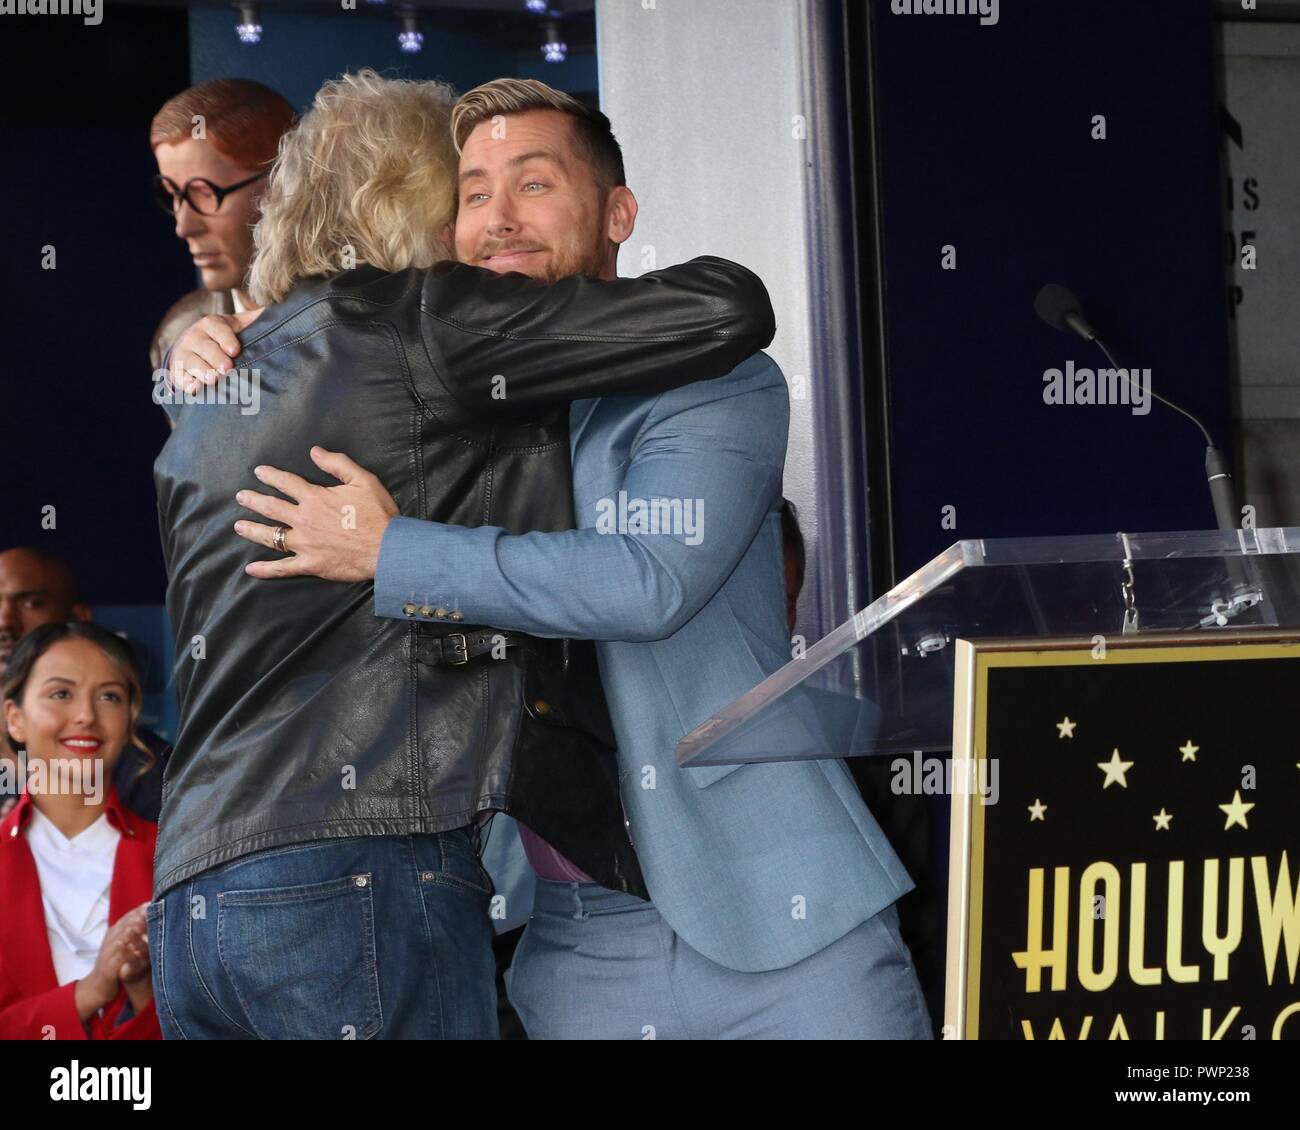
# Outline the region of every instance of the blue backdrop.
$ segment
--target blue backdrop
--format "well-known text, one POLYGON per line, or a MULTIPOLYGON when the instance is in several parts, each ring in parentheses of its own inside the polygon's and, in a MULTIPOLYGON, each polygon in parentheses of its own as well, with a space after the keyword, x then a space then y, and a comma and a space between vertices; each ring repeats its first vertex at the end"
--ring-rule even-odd
POLYGON ((1085 342, 1052 332, 1036 319, 1031 304, 1042 282, 1070 285, 1122 363, 1152 368, 1153 388, 1204 417, 1221 448, 1228 444, 1228 398, 1212 12, 1208 0, 1002 0, 998 24, 983 27, 974 16, 894 15, 887 0, 877 0, 876 19, 896 569, 901 579, 958 538, 1214 526, 1203 475, 1204 441, 1193 425, 1157 405, 1144 417, 1124 407, 1048 406, 1043 401, 1043 371, 1054 366, 1106 364, 1085 342), (942 246, 955 247, 957 270, 941 270, 942 246), (1094 115, 1105 116, 1106 140, 1092 139, 1094 115), (956 529, 942 527, 943 507, 956 507, 956 529))

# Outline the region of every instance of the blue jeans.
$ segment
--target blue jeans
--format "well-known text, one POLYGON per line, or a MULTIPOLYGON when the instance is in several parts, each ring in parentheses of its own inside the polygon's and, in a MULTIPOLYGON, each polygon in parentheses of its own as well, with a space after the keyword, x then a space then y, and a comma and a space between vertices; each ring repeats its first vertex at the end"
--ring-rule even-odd
POLYGON ((923 996, 892 905, 816 953, 788 967, 764 972, 739 972, 714 963, 687 945, 666 923, 652 904, 590 883, 566 883, 539 880, 531 917, 506 975, 507 993, 531 1039, 933 1039, 933 1032, 923 996))
POLYGON ((156 1006, 165 1039, 497 1039, 495 965, 489 911, 491 883, 479 860, 476 837, 466 828, 438 834, 361 837, 303 843, 250 854, 175 885, 147 908, 156 1006))

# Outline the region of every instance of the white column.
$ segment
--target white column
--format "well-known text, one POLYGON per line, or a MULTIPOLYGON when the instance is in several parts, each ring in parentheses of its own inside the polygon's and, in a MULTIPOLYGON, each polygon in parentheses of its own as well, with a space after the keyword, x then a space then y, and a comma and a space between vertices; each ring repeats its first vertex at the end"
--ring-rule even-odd
POLYGON ((838 127, 819 95, 820 79, 812 62, 821 12, 810 0, 596 0, 601 103, 623 148, 628 181, 641 206, 635 232, 622 251, 620 273, 634 275, 707 253, 733 259, 758 272, 771 293, 779 331, 769 352, 782 368, 793 393, 784 493, 797 506, 808 551, 808 571, 800 607, 799 631, 812 643, 865 602, 852 545, 861 545, 866 516, 861 510, 861 417, 835 403, 846 394, 860 407, 855 331, 843 321, 856 311, 856 298, 836 283, 852 250, 852 225, 826 213, 826 174, 842 156, 827 153, 828 137, 838 127))

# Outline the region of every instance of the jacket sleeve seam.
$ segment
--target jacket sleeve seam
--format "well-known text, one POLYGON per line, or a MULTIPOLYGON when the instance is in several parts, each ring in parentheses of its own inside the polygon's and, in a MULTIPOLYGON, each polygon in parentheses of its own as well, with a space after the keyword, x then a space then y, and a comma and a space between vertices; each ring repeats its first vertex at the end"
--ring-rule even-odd
POLYGON ((645 343, 691 341, 711 339, 733 339, 747 336, 732 331, 720 330, 703 332, 695 334, 629 335, 605 334, 538 334, 524 335, 472 326, 433 312, 427 306, 421 306, 421 312, 432 320, 457 330, 483 337, 523 342, 534 341, 563 341, 605 343, 645 343))

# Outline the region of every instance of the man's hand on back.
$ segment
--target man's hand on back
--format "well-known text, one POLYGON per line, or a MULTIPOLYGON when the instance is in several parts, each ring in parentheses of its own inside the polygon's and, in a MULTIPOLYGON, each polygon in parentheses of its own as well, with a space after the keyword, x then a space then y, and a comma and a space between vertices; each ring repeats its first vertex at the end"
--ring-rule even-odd
POLYGON ((258 307, 233 315, 214 314, 205 316, 182 333, 171 348, 168 364, 167 383, 171 388, 193 393, 203 384, 212 384, 232 368, 230 361, 239 355, 241 347, 236 335, 259 317, 263 308, 258 307))
POLYGON ((244 572, 262 580, 307 575, 338 582, 371 581, 375 576, 381 544, 389 522, 400 510, 380 479, 345 455, 315 446, 309 452, 314 463, 337 480, 339 485, 328 487, 312 484, 296 474, 265 465, 253 469, 258 479, 287 497, 279 497, 243 489, 234 496, 240 505, 273 521, 275 526, 244 520, 235 523, 234 530, 240 537, 289 556, 248 563, 244 572), (284 540, 276 545, 276 526, 284 529, 284 540))

